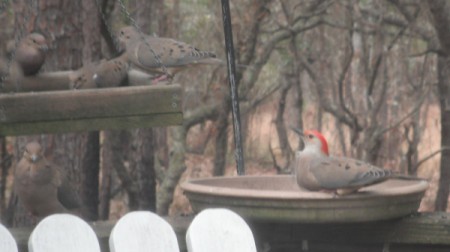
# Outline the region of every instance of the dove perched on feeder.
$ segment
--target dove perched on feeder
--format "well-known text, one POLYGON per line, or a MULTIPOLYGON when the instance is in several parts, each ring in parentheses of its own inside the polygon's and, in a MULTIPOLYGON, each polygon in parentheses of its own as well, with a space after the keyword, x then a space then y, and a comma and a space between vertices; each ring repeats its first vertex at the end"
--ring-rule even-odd
POLYGON ((393 175, 391 171, 380 168, 361 161, 344 157, 338 157, 330 156, 328 152, 328 145, 326 140, 320 132, 313 130, 307 130, 303 132, 296 129, 292 129, 299 134, 306 147, 301 151, 297 151, 295 158, 294 171, 297 183, 300 187, 312 191, 327 190, 331 190, 340 195, 348 194, 356 191, 360 188, 385 181, 393 175))
POLYGON ((81 205, 78 196, 60 169, 49 163, 43 155, 41 145, 36 142, 31 142, 26 145, 24 153, 22 158, 16 166, 14 174, 14 183, 15 191, 19 199, 26 209, 33 215, 41 218, 56 213, 66 212, 70 209, 79 208, 81 205))
POLYGON ((21 68, 23 73, 25 76, 34 75, 39 72, 45 60, 46 52, 48 49, 45 37, 38 33, 31 33, 23 38, 19 43, 16 50, 14 59, 18 64, 21 68))
POLYGON ((175 74, 187 67, 200 64, 217 64, 223 62, 215 57, 217 56, 212 52, 202 51, 186 43, 169 38, 163 38, 146 35, 139 32, 133 27, 129 26, 121 29, 118 35, 121 45, 125 47, 125 50, 131 65, 148 73, 157 75, 154 79, 155 82, 168 79, 172 79, 175 74))
POLYGON ((88 89, 97 88, 96 84, 93 77, 98 63, 89 63, 80 68, 80 69, 70 72, 68 78, 69 76, 69 85, 70 89, 88 89))
POLYGON ((124 52, 122 55, 116 58, 106 61, 101 61, 99 65, 95 69, 93 79, 95 83, 98 88, 113 87, 122 86, 126 80, 129 67, 128 58, 124 52))

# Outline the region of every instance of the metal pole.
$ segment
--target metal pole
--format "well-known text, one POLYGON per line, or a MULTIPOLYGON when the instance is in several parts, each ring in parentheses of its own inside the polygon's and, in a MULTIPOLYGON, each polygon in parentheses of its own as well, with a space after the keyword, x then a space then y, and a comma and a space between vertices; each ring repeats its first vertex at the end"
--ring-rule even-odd
POLYGON ((235 149, 235 156, 237 167, 237 172, 240 176, 245 174, 243 152, 241 133, 240 119, 240 115, 238 99, 238 94, 235 79, 235 59, 233 43, 231 20, 230 9, 229 4, 229 0, 221 0, 222 6, 223 22, 225 39, 227 60, 228 74, 231 94, 233 126, 234 130, 235 149))

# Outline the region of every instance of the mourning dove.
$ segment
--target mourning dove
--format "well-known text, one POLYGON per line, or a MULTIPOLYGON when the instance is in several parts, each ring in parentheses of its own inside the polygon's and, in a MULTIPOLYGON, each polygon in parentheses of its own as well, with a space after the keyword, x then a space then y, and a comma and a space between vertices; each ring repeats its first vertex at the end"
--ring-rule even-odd
POLYGON ((93 77, 95 83, 98 88, 113 87, 122 86, 126 82, 129 65, 127 56, 125 53, 120 56, 116 58, 106 61, 102 61, 95 69, 93 77))
POLYGON ((48 48, 46 42, 45 37, 38 33, 31 33, 23 38, 19 43, 17 48, 15 52, 15 60, 21 68, 23 73, 25 76, 34 75, 39 71, 44 63, 45 59, 45 55, 48 48))
POLYGON ((149 73, 153 73, 159 75, 154 79, 157 80, 172 79, 175 74, 187 67, 199 64, 213 64, 222 63, 222 61, 216 58, 216 56, 213 52, 202 51, 186 43, 169 38, 164 38, 149 36, 144 34, 140 34, 134 27, 129 26, 121 29, 118 36, 121 44, 125 47, 126 53, 132 66, 136 67, 149 73))
POLYGON ((392 172, 369 164, 361 161, 344 157, 339 157, 329 156, 327 142, 323 135, 317 131, 312 130, 308 130, 304 132, 294 129, 301 137, 306 147, 301 151, 296 151, 294 171, 297 183, 300 187, 311 191, 330 190, 340 195, 352 193, 362 187, 382 182, 394 176, 392 172))
POLYGON ((70 209, 80 208, 80 201, 63 172, 54 165, 49 163, 43 155, 41 145, 36 142, 31 142, 26 145, 23 156, 15 168, 14 179, 15 190, 21 203, 31 214, 37 217, 44 217, 56 213, 66 212, 70 209))
POLYGON ((99 63, 89 63, 77 70, 73 71, 69 73, 69 85, 70 89, 88 89, 97 88, 97 86, 95 82, 93 77, 95 73, 96 68, 99 63))

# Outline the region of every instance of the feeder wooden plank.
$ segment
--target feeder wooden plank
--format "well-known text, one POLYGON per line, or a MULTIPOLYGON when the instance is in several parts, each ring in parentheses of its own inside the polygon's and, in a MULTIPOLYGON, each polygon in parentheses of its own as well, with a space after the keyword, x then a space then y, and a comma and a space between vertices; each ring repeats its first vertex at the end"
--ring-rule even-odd
POLYGON ((118 117, 112 118, 91 119, 81 120, 75 120, 55 121, 45 122, 17 123, 0 125, 0 134, 8 136, 20 135, 39 134, 53 133, 76 132, 96 130, 111 129, 146 128, 171 125, 179 125, 182 121, 182 112, 177 113, 173 113, 157 114, 141 116, 118 117))
POLYGON ((33 76, 24 77, 17 81, 7 78, 1 87, 0 92, 8 93, 11 92, 26 92, 35 91, 66 90, 70 89, 69 82, 69 73, 73 71, 60 71, 56 72, 51 72, 43 73, 33 76))
POLYGON ((0 94, 0 135, 22 135, 40 133, 49 133, 109 129, 132 128, 142 128, 154 126, 181 124, 182 120, 182 110, 181 106, 182 90, 179 84, 159 86, 140 86, 82 90, 55 91, 49 92, 36 92, 5 94, 0 94))

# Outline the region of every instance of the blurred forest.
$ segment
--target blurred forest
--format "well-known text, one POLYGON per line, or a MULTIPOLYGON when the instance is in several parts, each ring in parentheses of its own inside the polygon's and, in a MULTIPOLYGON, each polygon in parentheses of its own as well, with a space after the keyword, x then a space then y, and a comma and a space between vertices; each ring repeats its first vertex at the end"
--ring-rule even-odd
MULTIPOLYGON (((449 191, 450 159, 450 2, 445 0, 230 0, 237 68, 237 78, 247 174, 289 173, 295 149, 301 148, 299 140, 290 127, 321 130, 329 140, 331 153, 362 159, 382 167, 430 179, 431 185, 422 202, 421 211, 446 211, 449 191)), ((32 139, 40 141, 48 158, 67 170, 90 214, 89 219, 116 219, 131 209, 149 209, 164 215, 190 212, 188 201, 177 186, 180 182, 193 178, 236 174, 230 100, 226 66, 199 66, 176 75, 175 83, 180 83, 184 89, 183 111, 184 121, 183 125, 164 128, 140 129, 15 137, 3 137, 1 147, 1 215, 6 224, 18 226, 27 224, 27 218, 12 191, 12 168, 21 156, 24 144, 32 139)), ((89 0, 73 1, 51 0, 8 0, 0 2, 0 47, 6 52, 9 41, 16 41, 32 31, 40 31, 47 37, 50 48, 43 71, 74 70, 94 60, 116 55, 115 34, 123 26, 136 23, 145 33, 184 41, 203 50, 215 51, 220 59, 226 60, 220 0, 89 0)))

